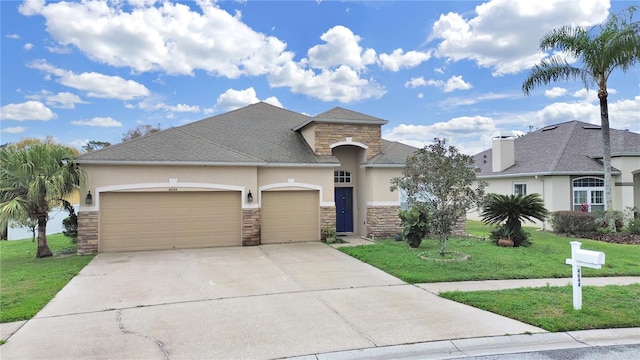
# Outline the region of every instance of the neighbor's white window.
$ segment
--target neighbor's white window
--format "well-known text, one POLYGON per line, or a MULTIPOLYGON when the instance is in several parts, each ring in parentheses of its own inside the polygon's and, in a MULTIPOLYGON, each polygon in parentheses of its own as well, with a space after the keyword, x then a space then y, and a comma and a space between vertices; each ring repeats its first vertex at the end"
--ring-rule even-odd
POLYGON ((573 179, 573 210, 580 210, 586 206, 589 212, 600 211, 605 210, 604 187, 604 180, 599 178, 588 177, 573 179))
POLYGON ((337 170, 335 171, 334 172, 334 182, 337 183, 351 183, 351 173, 347 171, 337 170))
POLYGON ((408 209, 409 205, 408 204, 408 198, 406 190, 400 188, 399 191, 400 199, 401 209, 404 210, 408 209))
POLYGON ((525 183, 514 183, 513 192, 514 194, 519 195, 517 194, 523 195, 527 195, 527 184, 525 183))

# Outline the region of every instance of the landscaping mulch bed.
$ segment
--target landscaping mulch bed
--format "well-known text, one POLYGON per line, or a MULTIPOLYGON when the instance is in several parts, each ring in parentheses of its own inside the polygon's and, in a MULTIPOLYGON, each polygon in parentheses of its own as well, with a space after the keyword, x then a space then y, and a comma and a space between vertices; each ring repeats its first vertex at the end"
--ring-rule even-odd
POLYGON ((634 234, 627 234, 621 233, 611 234, 589 233, 587 234, 582 234, 581 237, 594 240, 610 243, 625 244, 636 245, 640 245, 640 235, 634 234))

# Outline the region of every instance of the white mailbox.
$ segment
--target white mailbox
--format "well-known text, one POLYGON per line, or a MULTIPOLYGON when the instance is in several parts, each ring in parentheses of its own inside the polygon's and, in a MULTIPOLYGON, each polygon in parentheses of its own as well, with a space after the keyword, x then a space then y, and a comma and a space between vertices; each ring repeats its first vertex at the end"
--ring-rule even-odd
POLYGON ((577 265, 582 266, 599 269, 605 264, 605 253, 601 252, 589 250, 578 249, 575 253, 575 257, 574 260, 577 261, 577 265))
POLYGON ((573 304, 575 310, 580 310, 582 307, 582 290, 581 267, 586 267, 600 269, 605 263, 605 254, 601 252, 581 249, 581 242, 574 241, 569 244, 571 244, 571 258, 566 260, 566 264, 572 265, 573 304))

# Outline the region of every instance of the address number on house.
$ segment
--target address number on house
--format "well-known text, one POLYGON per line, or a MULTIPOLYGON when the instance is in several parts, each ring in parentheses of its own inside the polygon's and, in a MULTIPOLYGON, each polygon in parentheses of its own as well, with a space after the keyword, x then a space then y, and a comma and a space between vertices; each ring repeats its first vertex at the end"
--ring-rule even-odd
POLYGON ((168 191, 173 192, 177 192, 178 190, 178 188, 176 187, 170 187, 169 186, 168 191))

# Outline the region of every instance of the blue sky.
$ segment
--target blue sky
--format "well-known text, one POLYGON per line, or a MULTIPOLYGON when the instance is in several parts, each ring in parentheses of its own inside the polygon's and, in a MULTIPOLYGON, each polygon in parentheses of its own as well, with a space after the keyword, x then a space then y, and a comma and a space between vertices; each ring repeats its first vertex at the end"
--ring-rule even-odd
MULTIPOLYGON (((579 82, 561 82, 535 90, 529 97, 522 93, 521 84, 533 65, 549 54, 538 51, 538 39, 552 28, 567 24, 592 26, 603 22, 608 14, 632 5, 632 1, 531 1, 527 0, 358 2, 340 1, 216 1, 164 2, 151 0, 62 2, 26 1, 1 1, 1 143, 14 142, 25 137, 54 136, 58 142, 78 147, 90 140, 118 143, 123 133, 139 124, 159 125, 163 129, 205 118, 259 101, 263 101, 311 116, 338 106, 389 120, 383 128, 383 137, 420 147, 438 137, 444 137, 470 155, 490 147, 490 138, 496 134, 516 134, 551 124, 573 120, 600 123, 596 91, 585 92, 579 82)), ((637 67, 626 74, 616 73, 609 81, 610 126, 640 132, 640 73, 637 67)))

